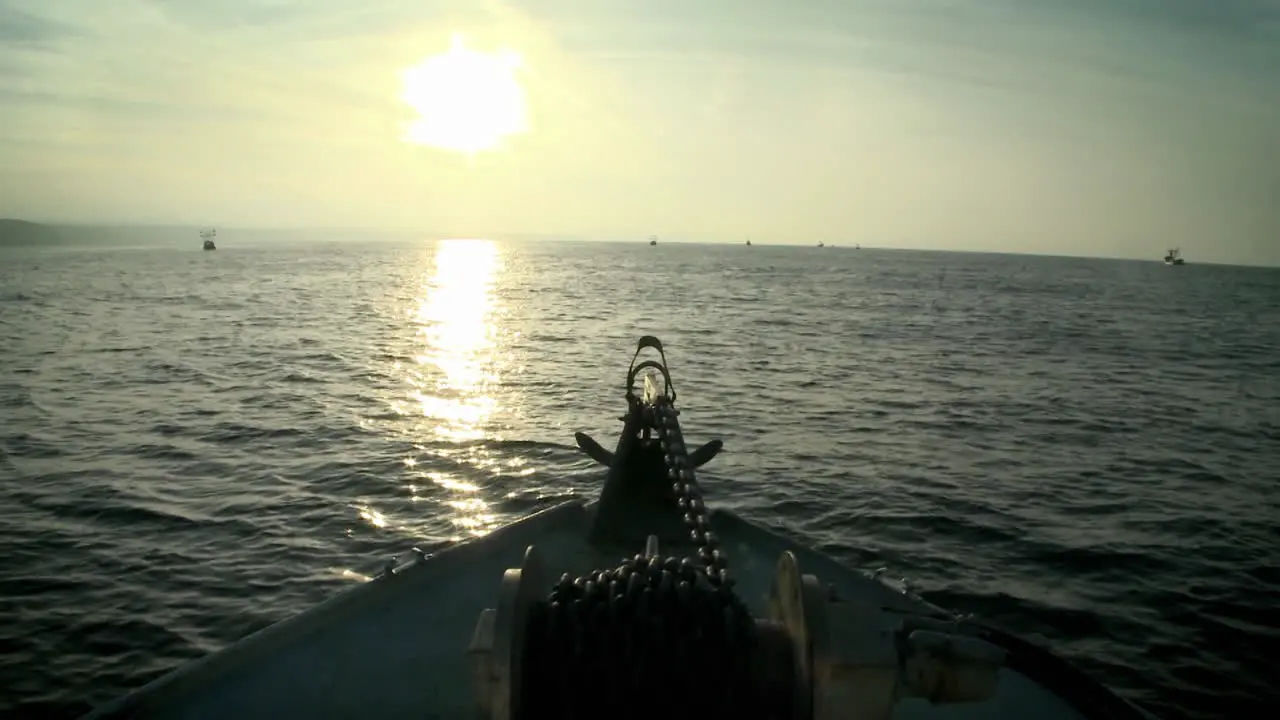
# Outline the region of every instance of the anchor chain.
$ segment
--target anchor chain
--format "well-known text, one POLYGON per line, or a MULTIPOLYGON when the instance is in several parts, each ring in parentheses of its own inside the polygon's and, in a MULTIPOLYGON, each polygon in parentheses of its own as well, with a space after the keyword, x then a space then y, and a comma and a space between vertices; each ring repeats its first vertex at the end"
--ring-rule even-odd
MULTIPOLYGON (((890 720, 898 697, 922 697, 934 702, 968 702, 992 697, 1004 651, 940 618, 907 615, 861 601, 847 602, 824 591, 816 576, 802 573, 794 552, 781 552, 769 592, 767 617, 754 618, 734 590, 727 557, 713 530, 694 468, 705 451, 688 452, 674 405, 675 395, 664 360, 633 364, 627 378, 628 416, 618 452, 632 452, 621 461, 641 459, 628 467, 593 442, 579 445, 600 462, 636 472, 629 486, 613 485, 631 494, 613 495, 614 519, 625 516, 618 503, 636 499, 649 512, 662 505, 679 509, 694 553, 684 557, 660 556, 657 535, 649 535, 644 554, 576 578, 565 573, 546 596, 538 597, 549 584, 537 546, 528 545, 521 567, 505 570, 496 608, 482 610, 468 649, 478 710, 492 720, 613 717, 673 720, 726 716, 759 720, 826 720, 849 717, 890 720), (643 401, 633 390, 637 372, 647 367, 657 369, 666 385, 660 392, 652 374, 646 378, 643 401), (644 481, 662 482, 664 469, 670 492, 654 496, 644 481)), ((657 338, 644 337, 638 345, 663 350, 657 338)), ((627 525, 627 532, 601 537, 629 537, 644 526, 627 525)), ((606 485, 600 505, 604 508, 610 486, 606 485)))
POLYGON ((690 552, 685 557, 660 555, 657 535, 649 535, 645 551, 612 567, 547 583, 537 546, 528 546, 522 566, 505 570, 496 608, 482 610, 469 647, 477 704, 483 716, 498 720, 521 720, 540 717, 595 718, 603 715, 668 720, 731 716, 753 720, 807 720, 813 717, 815 648, 822 646, 822 595, 815 577, 801 574, 791 553, 781 555, 769 597, 769 617, 756 619, 735 591, 728 558, 715 533, 694 469, 718 450, 718 442, 690 452, 681 430, 675 392, 665 360, 636 362, 645 347, 664 353, 659 339, 642 337, 626 379, 627 414, 619 452, 635 453, 618 459, 593 443, 578 442, 597 461, 633 475, 610 475, 632 484, 605 486, 599 510, 614 487, 614 512, 630 497, 653 508, 665 505, 677 529, 682 521, 690 552), (645 377, 643 398, 635 390, 637 375, 647 367, 658 371, 645 377), (640 466, 618 466, 639 458, 640 466))
POLYGON ((728 559, 724 551, 718 547, 718 540, 711 530, 709 516, 682 433, 678 419, 679 412, 666 395, 657 395, 650 404, 643 405, 641 411, 651 414, 666 460, 667 472, 678 506, 683 512, 683 520, 697 549, 704 574, 714 586, 733 587, 728 574, 728 559))
MULTIPOLYGON (((697 555, 687 557, 639 555, 623 560, 617 567, 574 578, 565 573, 545 600, 532 604, 526 635, 525 653, 539 661, 525 665, 522 681, 522 714, 529 716, 597 717, 604 707, 624 716, 705 717, 726 714, 744 717, 785 717, 790 693, 765 692, 757 681, 761 674, 786 666, 786 662, 753 667, 759 645, 769 643, 741 599, 733 592, 726 555, 718 545, 673 404, 667 394, 651 394, 644 402, 628 393, 632 413, 639 413, 644 429, 656 430, 665 459, 667 477, 697 555)), ((772 643, 779 655, 788 656, 791 648, 785 636, 772 643)), ((776 690, 779 682, 765 683, 776 690)))

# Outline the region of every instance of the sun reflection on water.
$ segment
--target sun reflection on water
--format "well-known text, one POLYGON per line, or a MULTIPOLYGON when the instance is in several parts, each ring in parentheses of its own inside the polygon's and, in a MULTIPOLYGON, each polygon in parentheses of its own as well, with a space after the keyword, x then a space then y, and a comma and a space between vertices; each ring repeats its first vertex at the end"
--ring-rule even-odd
POLYGON ((410 367, 411 400, 417 404, 423 416, 437 420, 435 434, 454 440, 476 440, 484 437, 483 424, 496 407, 487 387, 497 379, 493 371, 493 356, 496 329, 491 321, 492 305, 491 290, 499 255, 493 242, 482 240, 447 240, 439 244, 435 260, 435 275, 427 285, 425 296, 418 301, 416 316, 421 351, 415 358, 417 367, 410 367))
POLYGON ((387 519, 383 514, 367 506, 359 506, 358 508, 361 519, 373 526, 379 528, 385 528, 387 525, 387 519))
POLYGON ((503 460, 484 439, 495 437, 492 416, 498 409, 496 394, 500 361, 498 309, 493 288, 502 263, 497 244, 485 239, 439 241, 434 254, 434 267, 423 280, 412 304, 401 317, 407 319, 410 347, 404 354, 409 360, 391 363, 395 373, 405 384, 406 391, 389 402, 398 419, 396 433, 406 432, 415 450, 401 459, 404 467, 400 489, 406 492, 410 506, 403 515, 372 507, 367 496, 351 506, 364 526, 445 540, 433 531, 442 519, 453 526, 449 541, 487 534, 499 524, 499 516, 481 495, 484 485, 477 477, 526 473, 521 458, 503 460))
MULTIPOLYGON (((409 390, 406 409, 430 421, 421 428, 439 440, 463 445, 438 452, 464 466, 482 470, 494 463, 485 446, 470 443, 486 437, 486 424, 498 406, 491 389, 497 381, 495 306, 492 289, 501 262, 496 244, 487 240, 445 240, 437 246, 434 271, 410 316, 417 327, 415 362, 405 365, 409 390)), ((449 494, 442 504, 452 524, 465 535, 484 535, 497 524, 497 516, 478 494, 481 486, 456 473, 418 468, 420 460, 408 457, 404 463, 416 480, 425 486, 429 484, 449 494)), ((416 485, 411 492, 416 500, 418 493, 416 485)))

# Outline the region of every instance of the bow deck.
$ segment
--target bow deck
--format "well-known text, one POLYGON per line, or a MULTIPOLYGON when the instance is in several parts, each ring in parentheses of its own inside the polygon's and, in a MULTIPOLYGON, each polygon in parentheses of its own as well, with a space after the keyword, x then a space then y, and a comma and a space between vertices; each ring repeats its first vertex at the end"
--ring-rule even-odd
MULTIPOLYGON (((577 437, 584 451, 609 469, 598 502, 569 501, 486 535, 397 567, 306 612, 265 629, 217 653, 178 670, 89 715, 93 718, 364 717, 475 718, 479 705, 467 653, 483 609, 496 606, 505 570, 520 567, 529 545, 537 548, 549 578, 582 575, 639 553, 653 535, 664 553, 695 558, 709 556, 705 537, 696 543, 679 511, 689 497, 674 491, 663 443, 652 434, 654 401, 676 397, 664 359, 633 364, 628 376, 628 411, 617 447, 612 453, 584 434, 577 437), (656 370, 642 396, 634 391, 639 372, 656 370)), ((733 590, 755 617, 768 617, 780 558, 790 552, 801 571, 820 580, 824 596, 861 609, 862 627, 849 627, 847 637, 833 630, 828 654, 850 664, 877 634, 922 630, 922 642, 935 636, 968 638, 999 649, 1005 665, 995 672, 991 695, 973 702, 934 704, 921 697, 899 697, 887 708, 892 718, 1139 718, 1145 716, 1053 655, 998 631, 955 618, 943 610, 725 511, 708 511, 705 525, 728 561, 733 590)), ((686 484, 696 488, 693 470, 711 460, 722 446, 714 440, 685 454, 689 472, 686 484)), ((644 338, 637 350, 663 350, 656 339, 644 338)), ((550 585, 534 589, 542 596, 551 591, 550 585)), ((874 707, 873 697, 854 698, 874 707)))

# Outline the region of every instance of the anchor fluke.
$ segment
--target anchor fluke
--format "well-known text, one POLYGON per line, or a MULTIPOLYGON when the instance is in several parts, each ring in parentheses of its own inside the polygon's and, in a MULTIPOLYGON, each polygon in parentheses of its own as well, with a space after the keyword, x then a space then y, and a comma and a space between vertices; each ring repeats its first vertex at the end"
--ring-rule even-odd
POLYGON ((575 439, 579 448, 598 463, 606 467, 612 467, 614 460, 614 454, 603 447, 595 440, 585 433, 578 431, 575 435, 575 439))
MULTIPOLYGON (((578 446, 590 457, 601 465, 608 468, 613 466, 615 455, 587 434, 582 432, 576 432, 575 437, 578 446)), ((695 468, 699 468, 714 458, 723 448, 723 441, 719 439, 714 439, 699 447, 690 454, 690 460, 695 468)))
POLYGON ((714 458, 723 448, 723 441, 719 439, 714 439, 699 447, 690 454, 690 460, 695 468, 699 468, 714 458))

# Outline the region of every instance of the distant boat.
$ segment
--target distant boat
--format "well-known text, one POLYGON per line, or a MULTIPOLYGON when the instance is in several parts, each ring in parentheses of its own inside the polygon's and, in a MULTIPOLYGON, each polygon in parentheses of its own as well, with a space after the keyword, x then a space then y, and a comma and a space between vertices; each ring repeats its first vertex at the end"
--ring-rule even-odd
POLYGON ((1181 265, 1185 264, 1185 259, 1181 256, 1181 252, 1179 248, 1173 248, 1168 250, 1163 262, 1167 265, 1181 265))
POLYGON ((824 242, 820 241, 817 243, 817 247, 821 248, 825 247, 825 246, 824 242))
POLYGON ((752 246, 752 243, 750 239, 747 239, 745 243, 747 247, 752 246))
POLYGON ((855 244, 855 250, 859 250, 861 249, 860 244, 855 244))
POLYGON ((652 235, 651 234, 649 241, 649 246, 654 246, 658 245, 656 236, 652 235))
POLYGON ((200 231, 200 236, 203 241, 203 250, 208 251, 217 250, 214 240, 216 236, 216 229, 209 229, 200 231))

